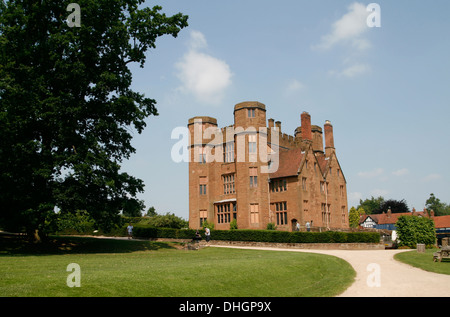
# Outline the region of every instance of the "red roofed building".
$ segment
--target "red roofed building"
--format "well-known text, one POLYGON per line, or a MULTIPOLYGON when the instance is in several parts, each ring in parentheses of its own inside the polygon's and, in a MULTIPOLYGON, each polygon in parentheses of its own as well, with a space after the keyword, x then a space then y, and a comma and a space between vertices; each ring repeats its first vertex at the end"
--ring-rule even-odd
POLYGON ((296 230, 296 223, 300 224, 303 231, 308 223, 314 228, 337 229, 348 228, 348 213, 346 181, 336 155, 334 144, 333 128, 329 120, 324 124, 324 137, 320 126, 311 125, 311 116, 306 112, 302 113, 299 121, 301 125, 290 135, 282 132, 281 122, 270 119, 266 120, 266 106, 258 102, 241 102, 234 107, 234 124, 220 129, 215 118, 207 117, 196 117, 189 119, 188 126, 190 134, 189 187, 189 224, 191 228, 199 228, 205 220, 214 223, 216 229, 229 229, 231 222, 236 218, 238 229, 266 229, 268 223, 274 223, 279 230, 296 230))
POLYGON ((444 216, 436 216, 432 218, 434 220, 436 231, 436 235, 438 240, 438 244, 441 244, 442 238, 449 238, 450 236, 450 215, 446 215, 444 216))
POLYGON ((446 237, 450 237, 450 215, 440 216, 434 216, 433 210, 427 211, 426 209, 422 211, 417 211, 413 208, 413 212, 401 213, 393 213, 389 209, 387 213, 366 215, 362 215, 360 218, 360 226, 366 228, 384 229, 387 230, 395 231, 396 229, 395 225, 399 217, 407 215, 410 216, 415 216, 431 218, 434 222, 435 227, 436 231, 436 235, 439 244, 442 238, 446 237))

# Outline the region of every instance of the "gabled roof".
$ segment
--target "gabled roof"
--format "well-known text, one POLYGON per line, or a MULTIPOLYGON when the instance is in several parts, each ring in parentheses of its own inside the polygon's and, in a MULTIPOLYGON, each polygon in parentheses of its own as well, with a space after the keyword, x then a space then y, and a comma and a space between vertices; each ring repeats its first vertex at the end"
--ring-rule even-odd
POLYGON ((378 224, 378 214, 373 214, 367 215, 365 214, 360 216, 360 220, 359 222, 360 224, 366 221, 368 219, 366 218, 371 218, 374 222, 378 224))
MULTIPOLYGON (((412 215, 416 216, 429 217, 427 212, 423 211, 419 212, 415 211, 414 213, 410 212, 404 213, 385 213, 379 214, 361 215, 359 223, 363 223, 367 218, 370 218, 380 225, 383 224, 395 224, 400 216, 412 216, 412 215)), ((436 216, 431 218, 434 222, 436 228, 450 228, 450 215, 446 215, 444 216, 436 216)))
POLYGON ((329 159, 326 159, 325 155, 321 154, 322 155, 316 155, 316 158, 319 165, 319 167, 322 173, 322 175, 326 175, 327 170, 327 166, 329 162, 329 159))
POLYGON ((343 171, 338 159, 336 153, 333 151, 329 157, 327 157, 323 154, 317 154, 315 155, 319 164, 319 166, 322 172, 323 177, 326 178, 329 172, 329 166, 333 163, 331 162, 335 160, 340 170, 341 174, 344 179, 346 183, 346 179, 343 171))
MULTIPOLYGON (((395 224, 400 216, 410 216, 414 214, 410 212, 405 212, 407 213, 383 213, 378 215, 378 224, 395 224)), ((417 216, 425 216, 427 215, 426 212, 422 212, 415 212, 414 215, 417 216)))
MULTIPOLYGON (((270 178, 278 178, 292 176, 296 176, 302 171, 300 170, 303 166, 302 163, 304 159, 312 149, 311 145, 304 150, 300 148, 296 148, 287 150, 284 149, 280 149, 279 154, 279 161, 278 170, 275 172, 270 174, 270 178)), ((327 157, 323 154, 312 153, 317 161, 320 170, 323 177, 326 178, 328 171, 328 167, 331 163, 332 160, 336 160, 337 163, 344 179, 346 181, 338 160, 334 152, 331 157, 327 157)))
POLYGON ((304 154, 299 147, 291 150, 279 150, 279 161, 278 170, 275 172, 270 174, 270 178, 276 178, 292 176, 297 176, 304 154))

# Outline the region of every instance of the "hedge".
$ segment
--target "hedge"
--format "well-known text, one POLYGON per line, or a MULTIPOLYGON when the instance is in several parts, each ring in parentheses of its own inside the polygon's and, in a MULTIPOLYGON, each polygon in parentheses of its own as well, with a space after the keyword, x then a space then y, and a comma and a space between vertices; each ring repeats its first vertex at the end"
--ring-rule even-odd
MULTIPOLYGON (((380 243, 380 233, 372 232, 338 232, 334 231, 316 232, 294 232, 267 230, 211 230, 211 239, 215 240, 234 241, 260 242, 281 243, 380 243)), ((185 229, 159 228, 141 225, 136 225, 133 230, 133 235, 137 238, 161 238, 184 239, 192 239, 197 231, 193 229, 185 229)), ((199 231, 203 239, 206 237, 203 229, 199 231)))

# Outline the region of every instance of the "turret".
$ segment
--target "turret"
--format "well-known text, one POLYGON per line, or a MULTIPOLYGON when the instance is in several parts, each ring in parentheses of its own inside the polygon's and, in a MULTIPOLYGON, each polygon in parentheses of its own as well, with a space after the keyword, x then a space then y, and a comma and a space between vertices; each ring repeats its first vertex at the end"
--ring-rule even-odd
POLYGON ((243 102, 235 105, 234 112, 234 124, 235 128, 240 127, 245 129, 248 127, 254 127, 257 131, 259 127, 266 127, 266 110, 265 105, 259 102, 253 101, 246 101, 248 102, 243 102))

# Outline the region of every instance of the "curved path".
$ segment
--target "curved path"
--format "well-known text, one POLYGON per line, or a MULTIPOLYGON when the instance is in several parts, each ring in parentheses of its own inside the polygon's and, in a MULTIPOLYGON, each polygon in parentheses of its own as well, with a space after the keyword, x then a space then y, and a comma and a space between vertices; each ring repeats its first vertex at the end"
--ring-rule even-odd
MULTIPOLYGON (((338 296, 345 297, 450 297, 450 275, 441 274, 429 272, 411 266, 398 261, 393 258, 396 253, 408 251, 410 250, 325 250, 266 248, 262 247, 256 249, 283 251, 317 253, 335 256, 343 259, 349 263, 356 271, 356 275, 355 282, 345 291, 338 296)), ((235 248, 254 248, 252 247, 245 247, 235 246, 235 248)), ((219 246, 222 247, 232 247, 230 246, 219 246)))

